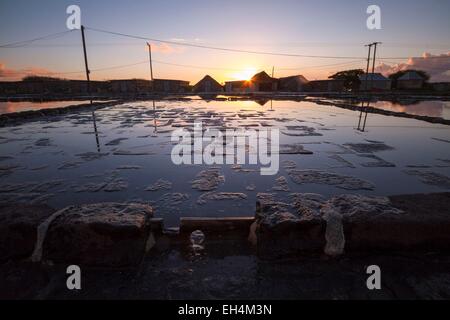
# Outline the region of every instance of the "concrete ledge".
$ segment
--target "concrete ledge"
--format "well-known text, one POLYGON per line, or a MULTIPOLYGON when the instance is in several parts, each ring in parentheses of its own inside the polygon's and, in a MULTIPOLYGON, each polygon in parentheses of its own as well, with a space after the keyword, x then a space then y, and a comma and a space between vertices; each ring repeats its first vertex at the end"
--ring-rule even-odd
POLYGON ((39 225, 55 212, 55 210, 45 205, 34 205, 13 204, 6 206, 0 206, 0 262, 4 262, 10 259, 15 260, 29 258, 33 252, 37 238, 37 229, 39 225))
POLYGON ((180 234, 190 233, 196 230, 201 230, 203 233, 213 235, 228 233, 243 233, 248 235, 251 225, 255 219, 254 217, 241 217, 219 218, 212 218, 182 217, 180 220, 180 234))
POLYGON ((142 259, 146 251, 154 245, 154 238, 152 233, 150 219, 153 214, 152 208, 147 205, 135 203, 101 203, 68 207, 55 213, 38 227, 38 237, 32 259, 34 261, 50 261, 58 263, 105 267, 127 267, 137 265, 142 259))
POLYGON ((281 204, 276 202, 257 205, 255 234, 258 256, 272 258, 279 258, 287 255, 309 253, 313 252, 318 253, 324 252, 333 255, 338 255, 354 251, 377 251, 390 252, 410 250, 446 251, 450 249, 450 193, 439 193, 437 194, 424 194, 389 197, 368 197, 356 195, 343 195, 320 200, 319 195, 314 199, 308 194, 296 194, 298 201, 290 204, 281 204))
POLYGON ((264 193, 265 199, 259 200, 255 217, 204 218, 200 217, 185 217, 180 220, 180 228, 170 232, 165 229, 162 218, 153 218, 152 208, 142 204, 103 203, 68 207, 57 212, 45 206, 24 206, 14 205, 0 208, 0 261, 27 259, 33 253, 34 261, 48 260, 58 263, 106 267, 132 267, 138 265, 147 251, 154 247, 159 251, 168 249, 173 245, 190 246, 189 237, 193 231, 201 230, 205 236, 205 243, 225 243, 240 247, 248 238, 256 247, 257 256, 265 258, 277 258, 299 254, 320 254, 339 255, 348 252, 369 252, 374 251, 391 252, 409 250, 450 251, 450 193, 439 193, 384 197, 370 197, 359 195, 342 195, 327 199, 320 195, 310 194, 291 194, 293 201, 289 203, 278 202, 264 193))

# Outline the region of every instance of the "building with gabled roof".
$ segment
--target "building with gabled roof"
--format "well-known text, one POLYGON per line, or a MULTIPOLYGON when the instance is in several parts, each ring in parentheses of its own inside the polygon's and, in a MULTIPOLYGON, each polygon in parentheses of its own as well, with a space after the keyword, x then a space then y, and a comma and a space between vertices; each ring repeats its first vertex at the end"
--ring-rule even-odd
POLYGON ((396 83, 396 87, 399 89, 419 89, 423 88, 425 81, 425 79, 418 73, 416 71, 410 70, 411 71, 406 71, 404 75, 397 79, 396 83))
POLYGON ((326 93, 337 92, 341 92, 345 91, 345 82, 344 80, 334 79, 328 79, 324 80, 314 80, 310 81, 304 85, 304 90, 310 92, 319 92, 326 93))
POLYGON ((367 74, 365 73, 361 75, 360 74, 359 79, 361 83, 360 86, 360 90, 365 91, 367 90, 372 91, 380 91, 389 90, 391 89, 392 81, 388 78, 387 78, 380 73, 369 73, 367 74))
POLYGON ((206 76, 193 86, 192 91, 198 93, 218 93, 223 92, 223 86, 213 78, 211 76, 207 75, 206 76))
POLYGON ((294 76, 282 77, 278 79, 278 91, 289 92, 294 92, 305 91, 305 86, 307 85, 308 81, 304 76, 300 75, 296 75, 294 76))
POLYGON ((159 93, 185 93, 190 91, 189 82, 189 81, 180 80, 172 79, 154 79, 152 83, 153 88, 154 92, 159 93))
POLYGON ((278 79, 270 77, 264 70, 254 75, 250 80, 246 80, 230 81, 225 82, 225 91, 228 92, 244 93, 257 92, 274 92, 278 90, 278 79))
POLYGON ((263 71, 254 75, 250 80, 251 85, 253 93, 254 92, 273 92, 278 90, 278 79, 270 77, 265 71, 263 71))

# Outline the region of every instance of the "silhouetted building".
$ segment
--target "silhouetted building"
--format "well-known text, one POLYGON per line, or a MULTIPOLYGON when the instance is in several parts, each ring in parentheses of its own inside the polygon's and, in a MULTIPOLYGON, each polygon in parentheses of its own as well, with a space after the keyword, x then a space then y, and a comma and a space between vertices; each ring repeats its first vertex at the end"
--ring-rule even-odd
POLYGON ((338 80, 331 79, 327 80, 318 80, 310 81, 306 84, 304 85, 305 91, 316 92, 340 92, 345 91, 345 85, 344 87, 345 81, 343 80, 338 80))
POLYGON ((154 79, 153 82, 153 86, 154 86, 153 90, 158 93, 185 93, 190 91, 189 82, 189 81, 180 80, 164 79, 154 79))
POLYGON ((425 80, 421 75, 414 71, 407 71, 404 75, 397 79, 396 84, 397 89, 419 89, 423 88, 425 81, 425 80))
POLYGON ((151 92, 151 81, 142 79, 121 79, 117 80, 109 80, 111 93, 118 94, 143 94, 151 92))
MULTIPOLYGON (((47 95, 51 94, 62 95, 84 95, 88 94, 88 86, 86 80, 73 80, 44 78, 40 79, 39 77, 33 77, 24 81, 4 82, 0 82, 0 94, 7 95, 47 95)), ((100 94, 109 92, 109 83, 102 81, 91 81, 90 84, 92 94, 100 94)))
POLYGON ((307 85, 308 81, 304 76, 300 75, 294 75, 296 76, 283 77, 278 79, 278 91, 291 92, 295 92, 304 91, 306 85, 307 85))
POLYGON ((391 88, 392 81, 381 74, 379 73, 371 73, 367 74, 363 74, 359 76, 359 79, 361 83, 360 86, 360 90, 370 90, 379 91, 390 90, 391 88))
POLYGON ((270 77, 266 72, 263 71, 253 76, 250 81, 250 85, 252 89, 253 92, 272 92, 277 91, 278 87, 278 80, 275 78, 270 77))
POLYGON ((277 91, 278 87, 278 79, 270 77, 265 71, 255 74, 250 80, 230 81, 225 82, 225 91, 228 92, 272 92, 277 91))
POLYGON ((193 92, 200 93, 214 93, 223 92, 223 86, 210 76, 206 74, 206 76, 193 86, 193 92))
POLYGON ((244 80, 238 80, 234 81, 226 81, 225 84, 225 91, 229 93, 242 93, 251 92, 251 90, 250 81, 244 80))

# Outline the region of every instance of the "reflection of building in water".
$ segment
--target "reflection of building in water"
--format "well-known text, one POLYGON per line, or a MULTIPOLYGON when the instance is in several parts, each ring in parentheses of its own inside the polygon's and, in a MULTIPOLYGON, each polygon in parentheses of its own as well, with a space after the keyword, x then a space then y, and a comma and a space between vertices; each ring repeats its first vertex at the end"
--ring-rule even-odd
POLYGON ((213 93, 209 94, 203 93, 198 95, 201 99, 208 103, 216 99, 217 99, 218 95, 213 93))
POLYGON ((255 99, 254 101, 261 106, 263 106, 269 102, 269 100, 271 101, 270 99, 262 98, 257 98, 259 99, 255 99))
POLYGON ((442 103, 443 107, 442 118, 446 119, 450 119, 450 101, 443 101, 442 103))
POLYGON ((397 112, 402 112, 414 115, 428 116, 433 117, 440 117, 444 118, 449 119, 448 110, 448 106, 449 102, 441 101, 409 101, 400 102, 382 101, 378 101, 374 103, 373 107, 385 110, 397 112))

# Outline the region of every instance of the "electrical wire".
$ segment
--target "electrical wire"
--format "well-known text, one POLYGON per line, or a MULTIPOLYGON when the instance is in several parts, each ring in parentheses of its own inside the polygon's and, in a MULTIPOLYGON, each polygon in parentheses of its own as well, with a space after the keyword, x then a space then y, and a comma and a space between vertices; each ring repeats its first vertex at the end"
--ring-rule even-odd
POLYGON ((360 59, 363 57, 337 56, 308 55, 298 54, 282 53, 274 52, 256 51, 237 49, 218 47, 202 45, 185 42, 179 42, 152 38, 122 33, 87 27, 84 28, 87 30, 119 36, 126 37, 143 40, 175 45, 215 50, 221 51, 242 53, 263 55, 280 56, 293 57, 312 58, 335 59, 360 59))
POLYGON ((43 36, 32 39, 21 41, 6 44, 0 45, 0 48, 19 48, 24 47, 34 42, 43 40, 52 39, 58 38, 74 31, 75 30, 66 30, 68 31, 60 32, 43 36))
MULTIPOLYGON (((109 34, 119 36, 143 40, 175 45, 215 50, 233 52, 243 53, 264 55, 281 56, 293 57, 312 58, 335 59, 366 59, 365 57, 337 56, 308 55, 273 52, 260 51, 256 51, 237 49, 219 47, 203 45, 195 44, 187 42, 180 42, 174 41, 164 40, 153 38, 117 32, 94 28, 89 27, 85 27, 85 29, 97 32, 109 34)), ((384 57, 384 59, 390 59, 394 60, 399 59, 408 59, 412 57, 384 57)), ((426 57, 429 58, 450 58, 450 54, 449 56, 442 56, 426 57)))

